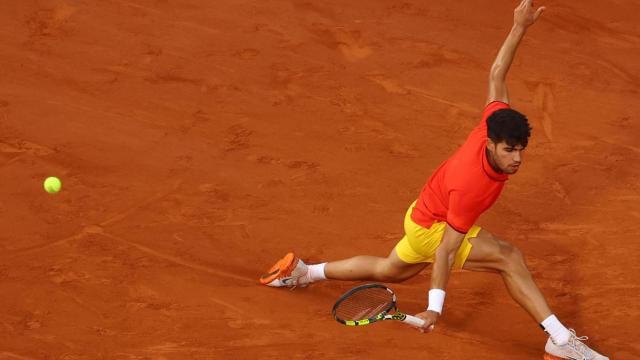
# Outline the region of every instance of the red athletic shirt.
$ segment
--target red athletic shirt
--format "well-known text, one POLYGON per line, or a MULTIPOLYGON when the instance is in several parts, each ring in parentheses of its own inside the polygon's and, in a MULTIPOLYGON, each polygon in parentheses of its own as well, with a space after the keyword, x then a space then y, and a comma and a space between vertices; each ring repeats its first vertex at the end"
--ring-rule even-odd
POLYGON ((442 163, 432 175, 422 190, 411 215, 411 219, 416 223, 428 229, 435 221, 445 221, 458 232, 467 233, 478 217, 494 203, 501 192, 508 175, 497 173, 488 162, 485 152, 487 140, 487 129, 486 120, 495 110, 509 108, 508 104, 500 102, 491 102, 484 110, 481 123, 475 127, 463 145, 448 159, 442 163))

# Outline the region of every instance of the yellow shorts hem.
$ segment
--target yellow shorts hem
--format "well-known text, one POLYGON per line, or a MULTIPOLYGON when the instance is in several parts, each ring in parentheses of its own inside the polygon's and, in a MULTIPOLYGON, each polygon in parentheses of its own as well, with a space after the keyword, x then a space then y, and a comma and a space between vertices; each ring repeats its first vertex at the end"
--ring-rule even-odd
MULTIPOLYGON (((405 235, 398 243, 395 248, 398 257, 403 261, 410 264, 422 263, 427 262, 432 264, 435 260, 435 251, 441 242, 446 226, 446 222, 434 222, 430 228, 422 227, 411 220, 410 214, 415 204, 415 201, 406 213, 405 220, 405 235)), ((469 230, 465 236, 455 256, 454 268, 461 269, 466 261, 470 253, 473 246, 469 240, 477 236, 481 229, 481 227, 474 225, 469 230)))

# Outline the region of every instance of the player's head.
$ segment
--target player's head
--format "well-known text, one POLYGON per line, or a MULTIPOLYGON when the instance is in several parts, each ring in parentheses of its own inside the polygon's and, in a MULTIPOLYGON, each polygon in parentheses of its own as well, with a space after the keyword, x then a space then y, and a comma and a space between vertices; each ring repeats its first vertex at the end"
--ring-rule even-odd
POLYGON ((493 166, 505 174, 514 174, 518 171, 519 167, 522 162, 522 153, 526 147, 531 133, 531 128, 526 117, 522 114, 512 109, 501 109, 494 112, 487 120, 487 137, 488 135, 487 147, 489 159, 493 166))

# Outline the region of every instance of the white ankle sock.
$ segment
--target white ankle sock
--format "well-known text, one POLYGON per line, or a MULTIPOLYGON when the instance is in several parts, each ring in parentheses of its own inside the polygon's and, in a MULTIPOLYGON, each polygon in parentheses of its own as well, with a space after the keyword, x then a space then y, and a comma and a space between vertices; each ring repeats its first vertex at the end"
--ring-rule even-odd
POLYGON ((325 280, 327 279, 325 275, 324 270, 326 263, 320 263, 322 264, 318 264, 308 265, 308 271, 307 275, 309 280, 309 282, 313 282, 321 280, 325 280))
POLYGON ((555 344, 559 346, 565 345, 568 341, 571 335, 568 329, 558 320, 556 316, 552 314, 547 319, 543 320, 541 324, 544 329, 550 336, 555 344))

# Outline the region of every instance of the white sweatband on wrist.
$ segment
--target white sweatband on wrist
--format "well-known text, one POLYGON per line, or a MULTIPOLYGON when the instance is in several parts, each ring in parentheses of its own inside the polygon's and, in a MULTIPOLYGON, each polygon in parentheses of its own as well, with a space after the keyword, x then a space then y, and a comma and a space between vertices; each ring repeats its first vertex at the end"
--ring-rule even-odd
POLYGON ((428 297, 428 306, 427 310, 433 311, 442 314, 444 301, 445 297, 445 291, 441 289, 430 289, 428 297))

